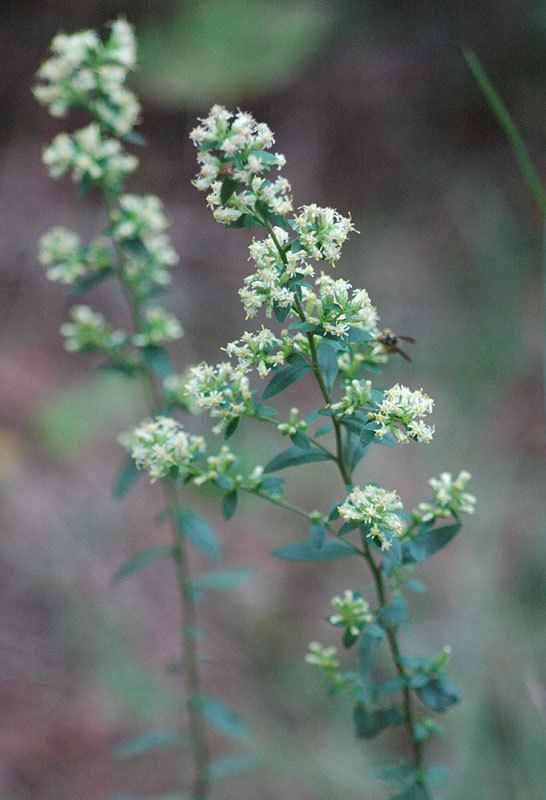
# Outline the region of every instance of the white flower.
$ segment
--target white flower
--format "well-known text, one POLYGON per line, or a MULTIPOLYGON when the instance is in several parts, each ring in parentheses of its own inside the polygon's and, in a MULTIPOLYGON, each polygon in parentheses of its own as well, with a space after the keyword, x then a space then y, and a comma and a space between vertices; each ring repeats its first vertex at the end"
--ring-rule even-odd
POLYGON ((131 257, 125 267, 126 274, 138 279, 142 289, 150 288, 154 285, 167 285, 170 281, 169 267, 177 263, 179 258, 168 237, 164 232, 168 224, 163 212, 163 205, 159 198, 153 195, 142 196, 131 194, 120 195, 118 205, 110 214, 113 238, 128 249, 131 257))
POLYGON ((476 499, 474 495, 464 491, 471 477, 469 472, 462 470, 455 480, 450 472, 442 472, 439 477, 430 479, 429 483, 434 491, 434 500, 429 502, 422 502, 413 512, 413 517, 416 521, 430 523, 437 519, 457 515, 462 513, 473 514, 475 510, 476 499))
POLYGON ((197 485, 203 485, 210 481, 214 481, 221 476, 228 476, 237 459, 228 446, 224 445, 217 455, 212 455, 207 457, 207 465, 205 470, 199 475, 192 480, 197 485))
POLYGON ((192 184, 202 191, 211 190, 206 198, 216 220, 227 225, 237 221, 246 213, 255 211, 258 201, 272 213, 284 215, 292 209, 289 183, 283 177, 273 181, 264 176, 274 167, 281 168, 286 163, 283 154, 267 152, 274 142, 274 136, 266 124, 255 121, 250 113, 239 111, 235 113, 226 110, 223 106, 216 105, 211 108, 208 116, 200 120, 200 124, 191 132, 190 137, 198 150, 197 159, 201 169, 192 184), (223 192, 225 185, 229 190, 224 197, 223 192), (226 184, 226 180, 234 182, 226 184))
POLYGON ((302 287, 302 293, 305 315, 308 322, 322 327, 327 334, 338 337, 345 337, 352 326, 368 332, 372 338, 377 332, 377 325, 378 317, 376 308, 372 304, 368 294, 364 289, 353 290, 351 284, 342 279, 335 279, 323 273, 314 281, 318 291, 313 291, 306 286, 302 287))
POLYGON ((434 433, 434 427, 424 424, 421 418, 432 412, 434 401, 421 390, 412 391, 408 387, 397 384, 384 391, 382 400, 376 404, 375 409, 368 413, 369 419, 377 423, 378 427, 375 434, 379 439, 391 432, 399 443, 405 443, 412 439, 416 441, 427 443, 431 441, 434 433))
POLYGON ((132 433, 122 435, 119 442, 128 450, 138 467, 147 470, 152 482, 167 475, 174 466, 183 477, 193 471, 193 462, 205 455, 205 443, 203 437, 188 434, 178 422, 170 418, 159 416, 152 420, 146 420, 136 427, 132 433))
POLYGON ((134 69, 136 62, 136 44, 132 28, 125 19, 120 18, 111 24, 111 33, 106 42, 102 43, 94 31, 89 30, 70 35, 60 34, 53 39, 51 47, 52 55, 40 68, 37 75, 39 82, 33 90, 36 100, 47 107, 51 115, 57 117, 64 116, 70 108, 86 108, 98 122, 120 136, 129 133, 138 120, 140 107, 136 97, 124 85, 128 71, 134 69))
POLYGON ((127 174, 135 170, 138 164, 136 157, 125 153, 117 140, 103 137, 97 123, 92 124, 69 135, 65 133, 58 134, 43 152, 43 162, 48 168, 51 178, 59 178, 70 171, 74 182, 81 182, 84 178, 94 183, 103 182, 108 185, 116 184, 127 174))
POLYGON ((364 407, 369 403, 371 398, 372 384, 371 380, 362 380, 355 379, 345 384, 345 391, 340 401, 330 406, 339 418, 351 416, 359 409, 364 407))
POLYGON ((256 368, 260 377, 264 377, 274 368, 285 363, 285 353, 281 350, 276 350, 281 344, 281 340, 269 329, 262 326, 258 332, 245 332, 240 339, 230 343, 224 348, 229 358, 236 358, 240 366, 246 371, 256 368))
POLYGON ((108 351, 120 347, 126 340, 126 335, 123 331, 113 330, 108 326, 103 315, 97 312, 93 312, 89 306, 81 305, 72 308, 70 312, 72 321, 61 324, 60 333, 65 339, 65 349, 71 352, 76 352, 94 349, 102 349, 108 351))
POLYGON ((152 345, 158 345, 165 342, 177 340, 183 336, 183 329, 181 324, 175 316, 169 313, 159 305, 155 305, 145 309, 142 324, 142 331, 132 336, 132 341, 136 346, 141 347, 152 345))
POLYGON ((283 435, 294 436, 298 433, 306 430, 308 426, 306 421, 298 419, 300 413, 298 408, 294 407, 291 408, 289 418, 287 422, 278 424, 277 427, 278 431, 283 435))
POLYGON ((295 216, 290 222, 297 236, 300 247, 317 260, 325 260, 334 264, 339 260, 342 247, 348 237, 349 233, 356 230, 350 217, 344 217, 336 210, 328 207, 322 208, 314 204, 302 206, 299 215, 295 216))
POLYGON ((47 277, 51 280, 67 284, 72 284, 78 278, 86 273, 87 267, 82 257, 80 236, 62 227, 54 227, 40 239, 39 261, 50 268, 47 271, 47 277))
POLYGON ((383 550, 390 549, 392 537, 399 537, 405 532, 405 525, 396 512, 402 509, 403 505, 396 491, 389 491, 370 484, 362 489, 356 485, 346 499, 338 508, 340 516, 348 522, 367 525, 371 528, 367 535, 377 540, 383 550))
POLYGON ((214 366, 204 363, 190 369, 190 377, 186 386, 189 397, 194 400, 198 408, 207 410, 211 417, 219 418, 226 424, 232 419, 245 414, 252 414, 253 407, 252 400, 252 393, 249 387, 249 382, 244 369, 240 366, 234 366, 227 361, 214 366))
POLYGON ((346 590, 342 596, 336 596, 332 598, 331 604, 334 608, 336 613, 329 616, 328 621, 335 626, 342 626, 346 628, 352 636, 357 636, 365 624, 373 621, 374 616, 370 611, 370 606, 367 601, 350 590, 346 590))

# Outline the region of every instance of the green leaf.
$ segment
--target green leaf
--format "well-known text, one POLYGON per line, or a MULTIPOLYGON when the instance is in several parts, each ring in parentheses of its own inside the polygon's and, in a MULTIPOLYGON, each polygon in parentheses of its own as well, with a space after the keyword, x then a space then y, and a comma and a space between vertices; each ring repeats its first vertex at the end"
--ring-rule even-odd
POLYGON ((290 313, 292 307, 288 306, 280 306, 274 303, 273 308, 273 312, 278 322, 282 324, 286 319, 290 313))
POLYGON ((158 377, 162 379, 167 377, 173 373, 173 368, 171 360, 165 348, 161 346, 151 345, 147 345, 141 349, 143 359, 145 363, 158 377))
POLYGON ((319 551, 323 545, 325 541, 327 536, 326 532, 326 528, 322 522, 315 522, 310 527, 310 538, 312 542, 314 547, 319 551))
POLYGON ((144 568, 167 556, 173 556, 176 550, 171 546, 160 546, 152 547, 139 552, 132 558, 116 571, 112 579, 113 582, 119 582, 132 575, 144 568))
POLYGON ((318 462, 332 459, 333 457, 321 451, 309 448, 305 448, 291 447, 274 457, 264 468, 265 473, 278 471, 293 466, 297 466, 312 462, 318 462))
POLYGON ((249 737, 249 732, 247 727, 239 715, 227 705, 219 700, 204 696, 199 697, 199 708, 203 717, 214 727, 219 731, 234 738, 243 739, 249 737))
POLYGON ((455 523, 450 525, 445 525, 437 528, 425 529, 418 533, 410 539, 402 543, 402 558, 404 564, 419 563, 424 561, 429 557, 448 545, 461 529, 461 523, 455 523))
POLYGON ((361 636, 358 643, 358 671, 360 676, 364 682, 368 681, 370 672, 374 662, 376 654, 384 638, 384 630, 378 625, 372 623, 361 636))
POLYGON ((518 163, 522 175, 542 214, 546 219, 546 192, 538 173, 530 157, 525 144, 517 127, 502 99, 489 79, 481 64, 472 50, 464 49, 463 54, 483 94, 496 116, 499 123, 506 135, 518 163))
POLYGON ((353 719, 356 729, 356 735, 360 738, 373 738, 387 727, 402 724, 405 719, 398 709, 393 706, 388 708, 373 710, 368 710, 363 703, 357 703, 353 710, 353 719))
POLYGON ((406 585, 410 588, 417 593, 421 593, 423 594, 428 592, 427 587, 421 582, 415 579, 406 579, 406 585))
POLYGON ((223 181, 220 192, 220 200, 222 205, 225 205, 229 200, 237 188, 238 182, 232 178, 226 177, 223 181))
POLYGON ((301 356, 296 356, 292 362, 277 372, 265 388, 262 399, 267 400, 281 392, 305 376, 311 369, 310 365, 301 356))
POLYGON ((314 438, 319 438, 333 431, 334 427, 332 423, 327 423, 318 427, 314 433, 314 438))
POLYGON ((142 474, 131 457, 127 456, 124 460, 119 470, 113 486, 113 495, 114 499, 121 499, 126 496, 135 483, 142 474))
POLYGON ((331 392, 336 380, 339 371, 338 362, 338 357, 336 352, 329 344, 326 340, 322 339, 320 343, 317 351, 319 367, 328 391, 331 392))
POLYGON ((94 272, 81 278, 73 283, 70 287, 68 294, 73 297, 80 295, 101 284, 105 280, 113 275, 114 275, 114 269, 110 267, 107 267, 98 272, 94 272))
POLYGON ((226 428, 224 434, 224 439, 229 439, 236 431, 239 425, 240 421, 240 417, 236 417, 231 419, 226 428))
POLYGON ((375 685, 373 688, 373 692, 374 698, 379 698, 385 695, 395 694, 404 689, 407 684, 407 679, 401 676, 396 677, 375 685))
POLYGON ((297 447, 301 449, 307 449, 311 448, 311 444, 307 436, 302 431, 298 431, 293 435, 290 436, 292 443, 297 447))
POLYGON ((388 627, 398 625, 407 620, 407 609, 406 602, 403 596, 398 595, 393 598, 390 605, 384 607, 378 615, 378 622, 384 627, 388 627))
POLYGON ((225 757, 217 759, 212 762, 210 771, 212 780, 218 780, 229 776, 242 774, 255 768, 259 760, 254 755, 242 755, 238 756, 225 757))
POLYGON ((423 687, 415 689, 417 695, 426 706, 437 712, 443 713, 461 701, 462 695, 456 686, 444 675, 440 675, 437 677, 432 677, 423 687))
POLYGON ((338 559, 344 557, 354 556, 356 552, 352 547, 345 542, 331 537, 326 537, 318 548, 312 539, 301 540, 284 545, 275 549, 270 553, 275 557, 284 560, 308 562, 338 559))
POLYGON ((116 746, 113 750, 112 754, 114 759, 123 760, 135 757, 156 749, 176 746, 180 744, 180 737, 176 732, 167 730, 158 730, 145 733, 135 737, 128 741, 116 746))
POLYGON ((216 533, 210 524, 205 518, 189 509, 177 509, 174 513, 174 517, 179 535, 184 539, 190 541, 197 550, 212 560, 219 560, 221 556, 221 548, 216 533))
POLYGON ((351 327, 348 334, 347 339, 348 343, 363 343, 368 341, 373 337, 370 333, 359 328, 351 327))
POLYGON ((125 141, 131 144, 142 146, 146 145, 147 141, 143 135, 136 131, 130 131, 125 133, 121 138, 125 141))
POLYGON ((232 490, 223 497, 222 504, 222 510, 224 518, 228 520, 233 516, 237 508, 238 504, 238 494, 236 490, 232 490))
POLYGON ((210 572, 197 577, 191 582, 195 589, 203 589, 220 590, 236 588, 254 575, 253 570, 246 568, 238 569, 210 572))

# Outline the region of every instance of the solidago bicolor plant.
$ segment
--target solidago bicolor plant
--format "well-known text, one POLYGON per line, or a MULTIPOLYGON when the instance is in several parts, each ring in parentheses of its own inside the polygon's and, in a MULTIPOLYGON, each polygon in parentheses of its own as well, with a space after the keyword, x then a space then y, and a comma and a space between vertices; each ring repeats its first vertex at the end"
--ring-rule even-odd
POLYGON ((429 712, 444 712, 460 700, 459 692, 446 675, 449 647, 432 657, 406 657, 402 651, 398 632, 408 619, 405 589, 425 590, 412 576, 413 568, 446 546, 459 531, 461 514, 474 512, 475 498, 465 490, 470 476, 465 470, 456 477, 446 472, 431 480, 432 496, 408 513, 397 492, 354 477, 359 463, 375 444, 392 447, 432 441, 434 430, 428 421, 434 402, 425 392, 398 384, 380 390, 365 373, 377 374, 393 354, 402 354, 399 338, 392 331, 379 329, 377 312, 365 289, 356 289, 331 270, 339 263, 345 241, 354 229, 352 220, 333 209, 307 205, 293 211, 290 183, 274 173, 286 164, 283 156, 271 150, 275 140, 269 127, 244 112, 233 113, 216 104, 191 134, 201 167, 193 185, 207 193, 207 202, 216 220, 229 228, 256 228, 264 234, 249 245, 252 270, 239 292, 248 320, 263 312, 279 324, 247 332, 225 347, 226 359, 215 365, 204 363, 190 369, 184 392, 196 409, 207 410, 216 423, 214 430, 232 436, 244 416, 273 427, 291 443, 265 466, 257 466, 249 476, 239 473, 237 458, 226 445, 212 475, 200 452, 195 458, 186 448, 178 456, 167 446, 159 459, 153 443, 167 425, 163 418, 139 427, 133 434, 132 455, 153 477, 178 473, 179 481, 213 481, 222 491, 225 516, 235 513, 240 492, 250 492, 299 516, 308 535, 272 551, 277 558, 305 562, 347 558, 359 558, 372 580, 373 600, 346 586, 333 600, 328 622, 340 630, 342 645, 356 654, 345 668, 334 646, 311 642, 306 660, 319 669, 328 693, 346 693, 354 697, 354 725, 358 737, 371 738, 390 726, 404 726, 407 743, 407 759, 388 768, 385 776, 396 785, 396 800, 420 800, 433 797, 432 788, 443 770, 425 764, 423 748, 439 727, 429 712), (319 461, 338 472, 344 496, 330 509, 305 510, 284 499, 284 481, 277 473, 289 467, 300 467, 319 461), (280 419, 275 409, 263 403, 310 375, 316 384, 316 408, 305 415, 293 407, 287 419, 280 419), (390 675, 378 670, 377 656, 388 650, 392 664, 390 675), (251 381, 254 373, 268 381, 259 399, 251 381))
MULTIPOLYGON (((181 611, 182 662, 187 719, 178 731, 161 730, 146 733, 118 747, 117 757, 129 757, 160 746, 188 747, 193 759, 193 778, 187 779, 193 800, 207 797, 211 780, 244 767, 245 755, 211 760, 206 723, 239 739, 246 735, 246 728, 237 714, 220 701, 203 694, 199 664, 196 602, 205 590, 230 588, 249 576, 246 570, 214 571, 192 576, 187 553, 190 544, 213 561, 220 557, 220 545, 210 523, 182 503, 181 488, 175 478, 198 460, 206 460, 208 480, 221 475, 232 457, 225 452, 207 457, 204 438, 186 433, 172 418, 159 415, 187 408, 185 388, 175 374, 165 345, 183 336, 181 322, 158 302, 158 293, 170 283, 170 268, 179 261, 166 233, 167 224, 160 199, 152 195, 140 196, 125 191, 125 180, 138 167, 138 159, 125 149, 126 144, 144 144, 142 137, 133 130, 140 117, 140 102, 124 84, 136 64, 136 44, 132 28, 122 17, 113 23, 104 42, 93 30, 57 35, 51 43, 51 56, 40 66, 33 95, 55 117, 63 117, 74 108, 88 114, 88 125, 68 133, 58 133, 43 153, 43 160, 54 180, 69 174, 80 195, 94 189, 103 193, 106 220, 104 229, 94 241, 83 243, 77 233, 58 226, 41 238, 40 257, 49 278, 67 286, 72 297, 80 295, 108 279, 118 281, 132 324, 132 331, 121 330, 87 305, 76 305, 61 329, 67 351, 100 353, 104 366, 139 380, 148 404, 151 417, 128 442, 135 458, 149 469, 153 480, 160 478, 166 508, 162 517, 170 521, 171 543, 142 551, 116 572, 117 581, 164 557, 171 557, 175 564, 181 611)), ((114 495, 124 497, 139 474, 129 456, 117 479, 114 495)))

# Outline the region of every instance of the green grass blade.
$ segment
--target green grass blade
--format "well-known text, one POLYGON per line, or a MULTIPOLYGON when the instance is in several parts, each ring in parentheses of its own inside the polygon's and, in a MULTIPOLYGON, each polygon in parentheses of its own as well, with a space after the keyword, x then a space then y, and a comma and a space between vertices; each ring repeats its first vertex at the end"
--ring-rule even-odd
POLYGON ((463 54, 480 88, 498 120, 508 139, 518 163, 523 177, 542 214, 546 219, 546 192, 537 172, 531 160, 525 144, 516 125, 503 101, 499 95, 473 51, 464 48, 463 54))

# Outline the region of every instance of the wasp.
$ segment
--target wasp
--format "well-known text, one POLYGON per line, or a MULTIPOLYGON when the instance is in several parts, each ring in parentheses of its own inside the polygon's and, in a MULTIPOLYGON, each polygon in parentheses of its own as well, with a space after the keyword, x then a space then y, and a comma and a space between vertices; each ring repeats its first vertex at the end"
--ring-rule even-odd
POLYGON ((405 361, 412 361, 410 356, 398 347, 398 344, 400 340, 407 342, 413 345, 416 343, 414 338, 409 336, 395 334, 391 329, 386 328, 378 338, 378 340, 383 346, 386 353, 398 353, 405 361))

